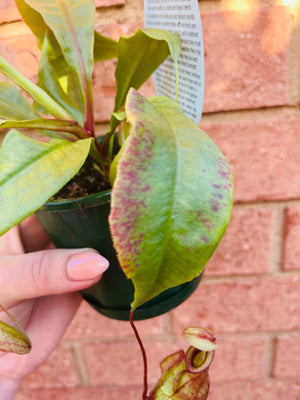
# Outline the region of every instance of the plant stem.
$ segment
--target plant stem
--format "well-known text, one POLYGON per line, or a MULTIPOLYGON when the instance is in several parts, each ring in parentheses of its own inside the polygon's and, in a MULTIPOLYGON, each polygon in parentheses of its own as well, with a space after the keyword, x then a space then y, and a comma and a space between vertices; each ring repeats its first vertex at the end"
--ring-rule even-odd
POLYGON ((143 400, 147 400, 148 383, 147 374, 148 376, 147 359, 146 352, 143 344, 136 327, 133 320, 133 310, 131 310, 130 313, 130 324, 133 330, 141 350, 143 360, 144 370, 144 378, 143 383, 144 381, 144 386, 142 398, 143 400))
POLYGON ((78 125, 78 123, 74 121, 64 121, 52 119, 36 119, 19 121, 1 120, 0 118, 0 129, 9 128, 23 128, 43 130, 47 130, 60 132, 64 132, 75 135, 79 138, 84 139, 88 137, 88 134, 85 129, 78 125))

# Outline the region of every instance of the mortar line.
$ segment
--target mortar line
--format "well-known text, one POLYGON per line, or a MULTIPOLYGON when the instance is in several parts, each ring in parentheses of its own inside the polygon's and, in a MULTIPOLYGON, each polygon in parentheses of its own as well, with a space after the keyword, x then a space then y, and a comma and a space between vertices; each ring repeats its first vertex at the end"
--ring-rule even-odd
POLYGON ((285 220, 285 207, 281 205, 281 207, 275 207, 274 209, 270 239, 269 260, 270 272, 278 272, 283 271, 283 267, 284 259, 283 255, 284 245, 285 220))
POLYGON ((273 377, 273 373, 275 357, 275 344, 276 336, 278 336, 274 333, 275 334, 269 335, 268 340, 266 346, 266 352, 264 361, 265 363, 265 375, 268 379, 273 377))
POLYGON ((91 383, 90 379, 85 360, 83 356, 81 343, 76 342, 72 342, 72 350, 73 362, 80 382, 82 386, 89 386, 92 384, 91 383))

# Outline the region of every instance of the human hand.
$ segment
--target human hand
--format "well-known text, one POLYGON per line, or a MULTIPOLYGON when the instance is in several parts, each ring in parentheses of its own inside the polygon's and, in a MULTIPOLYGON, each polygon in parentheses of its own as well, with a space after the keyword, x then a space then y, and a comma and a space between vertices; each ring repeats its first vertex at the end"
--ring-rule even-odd
MULTIPOLYGON (((12 400, 23 378, 35 370, 39 365, 45 361, 58 344, 78 308, 81 298, 77 291, 90 286, 98 281, 108 266, 108 261, 101 256, 94 249, 54 249, 49 239, 34 216, 32 216, 0 238, 0 302, 21 325, 25 330, 32 343, 32 349, 30 353, 21 356, 16 354, 0 352, 0 400, 12 400)), ((10 324, 11 323, 4 312, 0 312, 0 320, 10 324)))

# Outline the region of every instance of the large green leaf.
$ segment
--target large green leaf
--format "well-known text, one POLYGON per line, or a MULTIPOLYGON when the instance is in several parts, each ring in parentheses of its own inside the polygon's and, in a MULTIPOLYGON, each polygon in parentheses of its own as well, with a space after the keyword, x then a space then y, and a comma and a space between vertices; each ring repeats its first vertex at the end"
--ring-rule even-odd
POLYGON ((132 130, 126 142, 126 146, 120 159, 112 194, 111 213, 109 218, 113 239, 121 265, 127 277, 132 279, 135 287, 135 297, 132 307, 134 309, 166 289, 191 280, 200 273, 216 248, 228 224, 231 212, 233 195, 231 171, 222 153, 212 140, 189 119, 175 102, 167 98, 154 98, 151 103, 134 90, 130 90, 126 104, 127 117, 132 126, 132 130))
POLYGON ((56 140, 52 144, 46 143, 40 143, 26 137, 17 131, 13 130, 6 135, 0 150, 0 234, 2 234, 28 216, 34 212, 76 174, 83 164, 89 152, 91 141, 92 139, 79 140, 74 143, 64 140, 56 140))
POLYGON ((146 30, 138 30, 133 36, 126 38, 120 38, 118 46, 118 60, 115 74, 117 85, 117 92, 115 100, 115 107, 114 111, 119 111, 124 104, 128 92, 131 87, 137 89, 144 83, 161 64, 170 53, 170 47, 175 57, 180 50, 180 40, 178 35, 176 34, 160 30, 146 30))
POLYGON ((92 97, 91 80, 94 62, 93 52, 94 46, 94 30, 93 26, 94 22, 95 6, 93 0, 83 0, 75 2, 72 0, 53 0, 50 2, 47 0, 24 0, 27 4, 41 15, 48 27, 52 30, 61 49, 64 57, 69 67, 73 74, 79 89, 81 109, 85 116, 88 123, 91 123, 92 117, 92 97))
POLYGON ((6 82, 0 82, 0 118, 20 120, 25 119, 31 119, 39 118, 39 114, 33 109, 33 107, 25 98, 14 85, 6 82))

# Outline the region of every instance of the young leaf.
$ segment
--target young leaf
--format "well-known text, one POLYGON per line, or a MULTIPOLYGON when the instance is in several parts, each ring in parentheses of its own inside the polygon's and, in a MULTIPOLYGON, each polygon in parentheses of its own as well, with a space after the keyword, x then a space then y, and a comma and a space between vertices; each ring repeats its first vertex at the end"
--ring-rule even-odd
POLYGON ((25 0, 27 4, 41 15, 47 25, 54 34, 66 61, 75 78, 75 84, 79 87, 81 111, 85 114, 86 119, 86 123, 91 130, 93 128, 92 97, 91 80, 94 62, 93 54, 94 42, 94 30, 93 26, 94 22, 95 6, 93 0, 82 0, 78 2, 71 0, 53 0, 49 3, 42 0, 25 0))
POLYGON ((33 107, 25 98, 14 85, 6 82, 0 82, 0 116, 1 118, 18 120, 34 118, 39 118, 39 114, 35 111, 33 107))
POLYGON ((115 41, 102 35, 95 31, 94 46, 94 58, 95 62, 100 61, 108 60, 113 58, 117 58, 118 50, 118 43, 115 41))
POLYGON ((44 20, 40 14, 31 7, 23 0, 15 0, 16 4, 17 7, 21 15, 24 22, 29 26, 33 33, 36 37, 39 47, 41 47, 45 33, 47 29, 47 25, 46 25, 44 20))
POLYGON ((126 115, 133 128, 126 142, 126 147, 119 161, 118 170, 112 193, 111 213, 109 219, 113 239, 120 263, 127 277, 133 280, 135 288, 135 295, 132 310, 169 288, 190 281, 200 273, 216 248, 228 224, 232 206, 232 179, 230 169, 222 153, 210 138, 183 113, 177 103, 167 98, 154 98, 151 103, 132 89, 126 101, 126 115))
POLYGON ((138 30, 133 36, 126 38, 120 38, 118 46, 118 60, 115 74, 117 85, 117 92, 115 100, 115 106, 114 111, 119 111, 124 104, 128 92, 131 87, 137 89, 145 82, 166 58, 170 53, 170 48, 175 55, 180 51, 180 39, 178 42, 178 35, 168 32, 160 30, 156 30, 156 38, 152 30, 148 31, 138 30))
POLYGON ((17 131, 12 130, 6 136, 0 149, 0 235, 2 234, 34 212, 43 204, 77 173, 83 164, 89 152, 92 139, 85 139, 77 141, 74 143, 64 140, 57 140, 53 143, 40 143, 26 137, 17 131))

